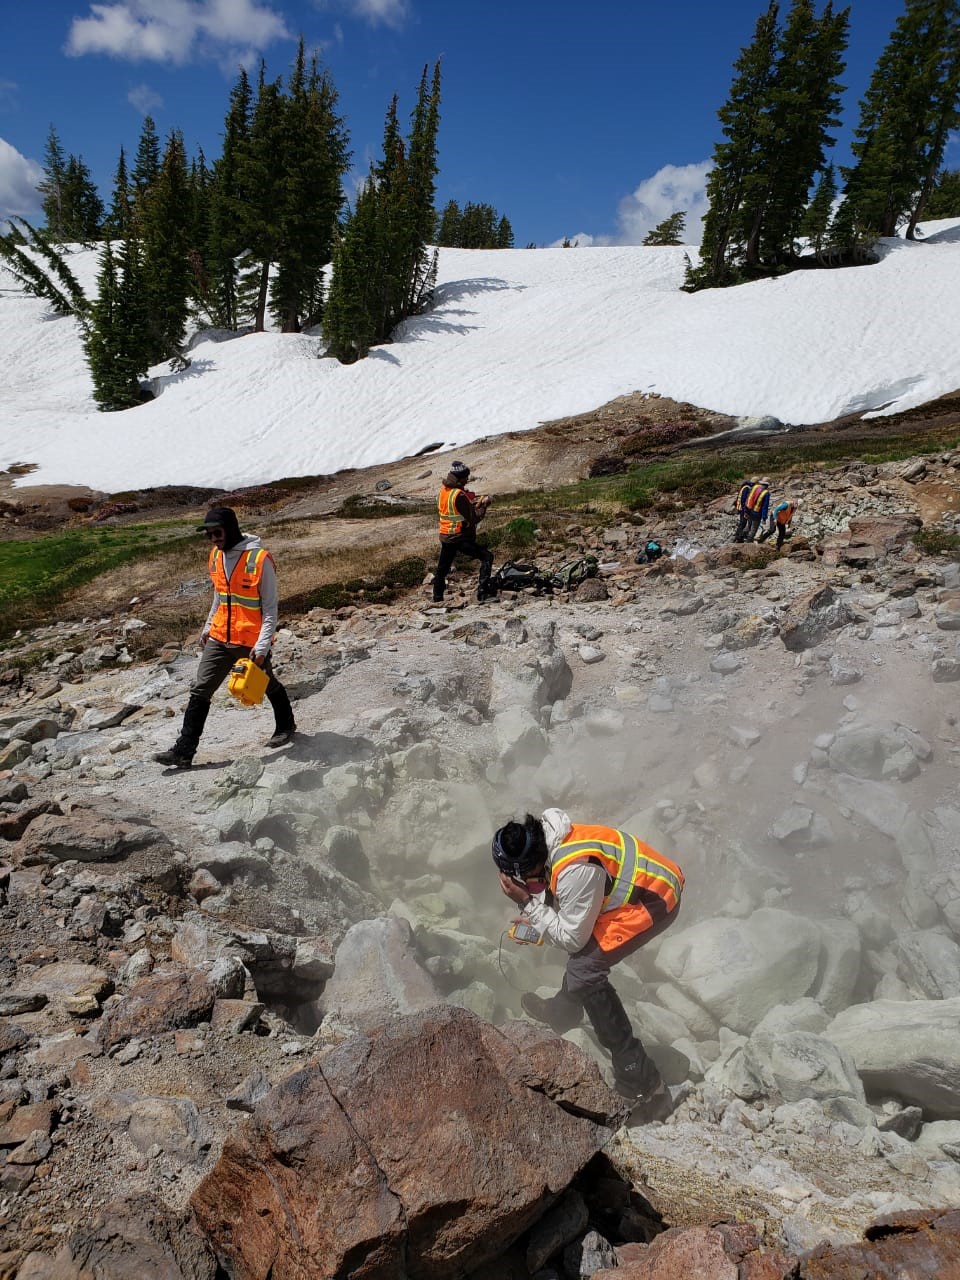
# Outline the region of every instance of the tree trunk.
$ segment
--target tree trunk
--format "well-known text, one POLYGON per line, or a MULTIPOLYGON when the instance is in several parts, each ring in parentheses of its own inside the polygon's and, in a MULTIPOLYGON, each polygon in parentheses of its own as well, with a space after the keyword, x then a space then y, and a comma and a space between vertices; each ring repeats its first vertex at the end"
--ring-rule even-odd
POLYGON ((255 318, 254 332, 264 332, 265 314, 268 294, 269 272, 269 261, 264 261, 261 265, 261 274, 255 318))

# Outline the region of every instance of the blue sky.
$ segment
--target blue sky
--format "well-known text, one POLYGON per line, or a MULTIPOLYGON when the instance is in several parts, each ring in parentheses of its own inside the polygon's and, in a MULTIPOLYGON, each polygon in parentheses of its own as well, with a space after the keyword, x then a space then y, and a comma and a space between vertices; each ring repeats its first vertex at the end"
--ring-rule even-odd
MULTIPOLYGON (((37 0, 17 9, 17 23, 6 23, 0 51, 0 215, 35 213, 34 184, 50 124, 55 125, 66 153, 81 154, 107 201, 120 146, 135 152, 145 112, 152 115, 162 138, 178 126, 192 155, 200 145, 209 159, 217 157, 228 94, 241 62, 253 67, 262 53, 270 77, 287 74, 300 32, 333 75, 350 135, 356 177, 378 153, 386 107, 396 91, 403 120, 408 118, 422 67, 440 57, 443 69, 438 200, 489 202, 511 220, 517 245, 554 243, 566 236, 588 243, 635 243, 675 207, 690 210, 688 225, 702 206, 703 177, 718 133, 716 113, 728 94, 733 62, 749 39, 766 0, 597 0, 588 5, 565 0, 217 0, 37 0)), ((845 163, 860 98, 904 0, 852 0, 844 114, 833 158, 845 163)), ((960 165, 960 149, 953 139, 946 160, 960 165)))

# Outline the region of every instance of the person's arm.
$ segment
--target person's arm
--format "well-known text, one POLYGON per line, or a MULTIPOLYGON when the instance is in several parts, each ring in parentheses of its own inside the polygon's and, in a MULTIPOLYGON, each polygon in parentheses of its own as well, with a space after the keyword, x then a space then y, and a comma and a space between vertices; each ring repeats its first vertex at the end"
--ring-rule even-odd
POLYGON ((214 587, 211 606, 208 615, 201 632, 199 644, 201 648, 204 647, 209 637, 213 621, 219 605, 219 596, 215 585, 214 587))
POLYGON ((250 655, 256 659, 265 659, 269 652, 278 622, 278 595, 276 575, 274 565, 269 555, 263 559, 259 589, 262 621, 259 635, 250 655))
POLYGON ((522 908, 524 916, 545 938, 570 954, 580 951, 590 938, 606 892, 607 877, 602 867, 585 863, 577 863, 562 872, 558 881, 555 908, 545 905, 544 895, 532 896, 522 908))

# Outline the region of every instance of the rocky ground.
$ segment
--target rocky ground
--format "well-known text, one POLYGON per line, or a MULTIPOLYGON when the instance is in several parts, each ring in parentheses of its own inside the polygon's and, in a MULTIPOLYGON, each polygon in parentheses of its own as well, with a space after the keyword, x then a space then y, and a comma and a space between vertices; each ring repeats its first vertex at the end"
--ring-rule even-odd
MULTIPOLYGON (((786 549, 732 546, 729 502, 636 523, 584 522, 566 528, 566 555, 596 553, 604 568, 575 592, 475 604, 469 574, 457 576, 447 609, 431 608, 428 588, 395 605, 323 610, 284 620, 274 660, 294 700, 300 734, 292 747, 269 753, 270 713, 217 698, 194 769, 165 772, 149 758, 174 738, 197 653, 169 648, 147 664, 136 659, 143 612, 121 609, 37 630, 22 649, 40 658, 0 677, 0 858, 5 859, 0 1020, 0 1275, 45 1276, 63 1242, 120 1191, 183 1211, 262 1095, 297 1067, 395 1019, 446 1001, 501 1026, 519 1015, 519 991, 556 985, 559 956, 502 939, 509 917, 489 860, 490 831, 513 814, 559 804, 577 818, 630 828, 682 864, 688 879, 680 921, 616 978, 635 1023, 682 1100, 667 1124, 620 1128, 600 1145, 648 1209, 647 1227, 608 1243, 646 1242, 651 1218, 670 1228, 735 1218, 752 1223, 761 1245, 795 1260, 821 1242, 850 1246, 877 1215, 960 1207, 960 705, 960 564, 914 548, 919 523, 957 528, 960 453, 780 476, 774 489, 804 500, 786 549), (634 564, 636 546, 653 533, 671 552, 652 566, 634 564)), ((278 514, 300 517, 337 509, 316 495, 295 498, 278 514)), ((400 495, 428 465, 421 458, 391 472, 400 495)), ((585 1030, 569 1038, 595 1056, 585 1030)))

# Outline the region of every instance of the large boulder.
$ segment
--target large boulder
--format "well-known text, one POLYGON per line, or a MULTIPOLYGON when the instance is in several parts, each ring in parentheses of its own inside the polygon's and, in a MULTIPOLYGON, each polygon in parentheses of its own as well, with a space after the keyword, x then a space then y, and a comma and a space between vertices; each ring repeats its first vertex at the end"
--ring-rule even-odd
POLYGON ((907 1001, 880 1000, 853 1006, 839 1013, 822 1033, 852 1057, 869 1096, 881 1098, 892 1095, 922 1108, 927 1118, 960 1119, 960 996, 945 1000, 907 1001))
POLYGON ((770 1008, 805 996, 817 978, 821 941, 820 931, 812 921, 776 908, 761 908, 746 919, 711 918, 675 935, 665 935, 656 957, 657 968, 726 1027, 748 1034, 770 1008))
POLYGON ((335 955, 334 972, 317 1004, 318 1012, 350 1030, 369 1030, 401 1014, 408 1014, 435 1006, 441 1001, 441 995, 421 961, 410 925, 406 919, 382 917, 357 923, 348 930, 335 955))
POLYGON ((844 626, 856 618, 856 612, 829 586, 823 586, 814 589, 792 603, 787 610, 781 623, 780 636, 787 650, 797 652, 812 648, 823 642, 831 631, 844 626))
POLYGON ((602 1148, 625 1117, 627 1106, 604 1086, 595 1065, 571 1044, 522 1033, 517 1042, 463 1009, 442 1007, 393 1021, 372 1036, 359 1035, 283 1080, 259 1103, 245 1128, 228 1140, 218 1163, 194 1192, 191 1203, 225 1269, 236 1280, 317 1280, 399 1280, 407 1275, 432 1280, 468 1274, 499 1256, 562 1195, 572 1178, 602 1148))
POLYGON ((109 818, 85 809, 78 809, 66 815, 49 813, 39 816, 32 822, 20 841, 18 852, 20 862, 24 865, 64 862, 68 860, 99 861, 126 857, 131 851, 156 843, 165 843, 164 836, 150 825, 109 818))

